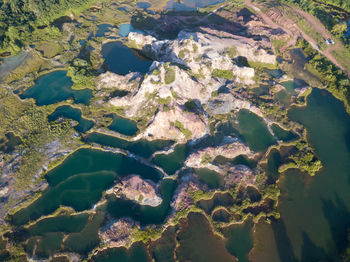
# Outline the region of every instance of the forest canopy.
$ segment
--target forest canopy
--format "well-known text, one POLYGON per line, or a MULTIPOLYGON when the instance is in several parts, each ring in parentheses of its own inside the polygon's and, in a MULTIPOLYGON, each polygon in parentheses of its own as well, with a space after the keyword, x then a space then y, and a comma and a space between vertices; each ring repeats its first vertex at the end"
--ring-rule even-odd
POLYGON ((29 40, 32 32, 41 27, 41 28, 48 25, 55 19, 66 14, 68 10, 71 12, 77 9, 83 8, 88 4, 94 1, 92 0, 10 0, 0 1, 0 51, 17 51, 23 46, 25 42, 29 40))

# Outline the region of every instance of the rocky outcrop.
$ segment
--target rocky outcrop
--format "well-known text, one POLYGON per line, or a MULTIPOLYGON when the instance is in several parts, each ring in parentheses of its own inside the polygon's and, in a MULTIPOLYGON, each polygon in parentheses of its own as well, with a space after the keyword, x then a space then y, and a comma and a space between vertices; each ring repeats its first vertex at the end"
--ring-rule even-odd
POLYGON ((112 190, 116 196, 126 198, 137 202, 142 205, 147 205, 155 207, 161 204, 162 200, 158 195, 156 185, 152 181, 144 180, 138 175, 130 175, 130 176, 122 178, 119 183, 114 186, 112 190))
POLYGON ((236 93, 223 93, 221 94, 220 94, 216 97, 208 101, 206 105, 206 111, 210 114, 227 114, 231 112, 232 111, 237 111, 243 109, 249 110, 250 111, 263 118, 264 118, 264 115, 262 111, 257 107, 250 102, 246 100, 238 94, 236 93))
POLYGON ((253 111, 256 110, 260 116, 260 111, 248 102, 231 92, 217 96, 213 99, 213 92, 217 92, 219 88, 230 83, 232 87, 236 84, 250 85, 254 83, 255 72, 253 68, 238 66, 233 58, 237 56, 246 56, 251 61, 265 63, 275 63, 276 57, 268 51, 270 46, 265 41, 256 41, 252 39, 206 28, 202 28, 201 32, 191 32, 181 31, 176 40, 158 40, 153 37, 134 32, 130 33, 128 37, 129 41, 155 60, 150 68, 149 73, 142 77, 139 73, 131 73, 125 76, 121 76, 108 72, 100 76, 98 87, 99 91, 116 89, 127 91, 125 95, 110 98, 109 103, 113 106, 124 109, 124 115, 138 119, 146 129, 137 138, 145 137, 150 140, 155 139, 170 139, 182 142, 191 139, 197 139, 207 134, 207 114, 224 114, 233 110, 245 108, 253 111), (184 105, 189 101, 195 101, 198 106, 206 105, 207 112, 199 111, 195 113, 187 111, 184 105))
MULTIPOLYGON (((197 151, 193 153, 186 159, 185 164, 186 166, 194 168, 199 168, 204 167, 212 160, 216 157, 221 155, 226 157, 232 159, 240 155, 246 155, 250 157, 254 155, 249 148, 249 147, 242 143, 236 138, 227 138, 225 144, 214 147, 208 147, 197 151)), ((216 167, 214 170, 225 175, 226 171, 220 168, 216 167)))
MULTIPOLYGON (((155 38, 137 33, 129 33, 129 40, 135 42, 138 46, 142 46, 144 51, 156 58, 159 61, 168 61, 186 64, 187 60, 192 60, 192 62, 187 64, 192 70, 200 66, 196 59, 200 55, 208 54, 209 50, 212 54, 216 53, 221 55, 233 47, 236 51, 235 56, 244 56, 250 61, 272 64, 276 63, 276 56, 270 51, 272 47, 272 43, 267 39, 256 40, 242 36, 234 35, 227 32, 214 30, 209 28, 201 28, 201 32, 194 32, 182 31, 178 34, 178 38, 174 41, 166 40, 157 41, 155 38), (179 56, 180 51, 184 53, 185 59, 179 56)), ((220 64, 220 67, 225 68, 229 63, 220 64)), ((215 61, 212 62, 215 66, 215 61)))
POLYGON ((184 142, 188 139, 197 139, 203 137, 207 132, 207 126, 198 115, 190 112, 186 112, 178 106, 174 106, 172 110, 162 111, 158 112, 149 126, 145 129, 144 134, 145 138, 150 136, 154 139, 166 139, 177 140, 180 142, 184 142), (178 127, 175 123, 180 123, 184 129, 178 127))
POLYGON ((127 243, 131 234, 132 226, 133 228, 134 222, 130 219, 121 219, 109 225, 104 229, 100 232, 100 235, 103 241, 103 242, 107 244, 109 248, 125 246, 127 243))
POLYGON ((234 166, 229 168, 226 173, 224 177, 225 187, 229 187, 238 183, 241 183, 246 185, 255 183, 256 178, 255 174, 252 169, 244 165, 236 165, 234 166))
POLYGON ((194 201, 191 192, 199 191, 199 187, 197 183, 193 181, 193 176, 191 176, 184 180, 174 193, 173 201, 171 204, 172 209, 173 208, 174 212, 179 212, 177 211, 185 210, 193 205, 194 201))

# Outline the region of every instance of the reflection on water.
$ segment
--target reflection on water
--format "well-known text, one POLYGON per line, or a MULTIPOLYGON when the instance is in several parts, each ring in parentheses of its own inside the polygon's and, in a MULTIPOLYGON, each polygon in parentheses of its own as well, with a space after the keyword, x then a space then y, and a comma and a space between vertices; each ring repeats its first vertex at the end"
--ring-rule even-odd
POLYGON ((175 0, 171 0, 167 2, 165 9, 168 9, 176 11, 194 11, 198 8, 203 8, 208 6, 213 5, 220 3, 225 2, 225 0, 185 0, 181 1, 175 0))
MULTIPOLYGON (((269 233, 269 238, 265 237, 266 242, 276 243, 276 247, 271 249, 262 243, 256 240, 257 246, 252 253, 253 261, 339 261, 339 254, 346 245, 347 229, 350 225, 350 183, 350 149, 349 145, 350 133, 350 119, 346 112, 342 103, 336 99, 328 92, 315 89, 308 98, 308 105, 304 108, 294 108, 289 113, 291 119, 304 125, 308 131, 308 138, 325 167, 314 177, 310 177, 295 170, 289 170, 280 179, 281 194, 279 208, 281 219, 272 223, 271 226, 264 226, 269 233)), ((255 239, 260 239, 258 231, 255 239)))
POLYGON ((75 103, 82 103, 89 106, 90 99, 92 96, 92 92, 90 89, 78 90, 72 90, 73 83, 71 79, 67 76, 67 72, 59 70, 41 76, 35 81, 35 85, 26 90, 20 97, 23 99, 30 98, 34 98, 39 106, 52 104, 69 99, 69 98, 73 98, 75 103))
POLYGON ((114 42, 110 42, 102 46, 102 54, 106 64, 109 70, 113 72, 118 74, 125 75, 131 72, 137 72, 144 73, 148 72, 149 68, 152 63, 148 58, 143 57, 134 50, 131 49, 121 43, 121 42, 118 41, 114 42))

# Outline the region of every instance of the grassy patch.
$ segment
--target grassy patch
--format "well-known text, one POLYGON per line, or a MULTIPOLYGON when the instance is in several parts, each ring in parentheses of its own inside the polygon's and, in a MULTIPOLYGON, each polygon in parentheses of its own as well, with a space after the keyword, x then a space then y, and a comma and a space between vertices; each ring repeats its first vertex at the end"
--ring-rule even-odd
POLYGON ((164 78, 165 84, 170 84, 175 81, 175 69, 174 71, 173 67, 169 66, 169 67, 166 72, 164 78))
POLYGON ((229 80, 233 80, 234 76, 232 70, 226 70, 218 69, 214 69, 211 75, 212 75, 212 77, 228 79, 229 80))
POLYGON ((175 127, 176 127, 185 135, 186 139, 188 139, 192 136, 192 132, 189 130, 185 128, 184 127, 182 123, 180 121, 176 120, 175 123, 175 127))

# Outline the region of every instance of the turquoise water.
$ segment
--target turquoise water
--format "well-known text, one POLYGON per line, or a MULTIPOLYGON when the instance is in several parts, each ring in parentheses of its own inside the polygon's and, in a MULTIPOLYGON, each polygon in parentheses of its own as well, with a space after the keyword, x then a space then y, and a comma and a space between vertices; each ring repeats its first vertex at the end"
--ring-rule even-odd
POLYGON ((73 84, 72 80, 66 75, 67 71, 54 71, 54 72, 40 76, 35 82, 35 85, 26 90, 20 97, 23 99, 30 98, 34 98, 39 106, 52 104, 69 99, 69 98, 73 98, 75 103, 82 103, 88 106, 91 96, 92 98, 92 92, 90 89, 78 90, 74 90, 71 88, 73 84))
POLYGON ((138 174, 143 178, 152 180, 157 183, 162 176, 160 172, 133 159, 122 154, 112 153, 94 149, 83 148, 78 150, 65 159, 63 163, 46 174, 46 177, 50 186, 45 190, 39 198, 27 207, 19 211, 12 216, 11 220, 14 225, 21 225, 31 220, 35 220, 41 216, 49 214, 56 210, 61 205, 73 207, 76 211, 81 211, 92 208, 95 203, 101 198, 103 192, 113 185, 117 176, 123 176, 131 174, 138 174))
MULTIPOLYGON (((276 249, 271 244, 271 249, 266 247, 263 251, 264 255, 258 252, 254 254, 255 261, 273 261, 270 259, 278 257, 280 261, 340 261, 339 252, 346 246, 347 229, 350 225, 350 145, 349 141, 350 135, 350 119, 345 110, 343 104, 326 91, 314 89, 308 99, 308 105, 304 108, 295 108, 290 111, 289 115, 291 119, 299 122, 307 128, 309 141, 323 163, 324 167, 315 177, 310 177, 297 171, 291 170, 280 178, 281 195, 279 209, 282 218, 268 226, 273 233, 267 242, 276 243, 276 249)), ((261 249, 258 245, 257 250, 261 249)))
POLYGON ((110 32, 110 28, 112 28, 112 25, 110 24, 101 24, 99 25, 98 26, 98 31, 96 33, 96 37, 102 37, 106 35, 106 33, 110 32))
POLYGON ((79 174, 83 174, 104 171, 111 171, 116 173, 120 176, 124 176, 130 174, 139 174, 145 179, 150 179, 155 182, 158 182, 162 176, 159 171, 151 167, 144 165, 132 158, 120 153, 116 153, 108 152, 96 149, 83 148, 76 151, 65 159, 63 163, 50 171, 46 175, 47 180, 51 186, 55 186, 72 176, 79 174))
POLYGON ((130 11, 129 10, 128 8, 124 6, 125 7, 122 7, 118 8, 118 10, 126 12, 130 11))
POLYGON ((92 143, 96 143, 101 145, 106 146, 127 150, 137 155, 147 158, 151 157, 156 151, 164 150, 170 146, 175 142, 167 140, 158 140, 150 141, 144 140, 130 141, 119 138, 114 136, 110 136, 105 134, 95 132, 87 135, 84 139, 85 142, 92 143))
POLYGON ((247 110, 240 110, 238 115, 239 127, 239 131, 242 136, 253 151, 265 151, 270 146, 274 144, 275 142, 266 125, 262 118, 251 112, 247 110))
POLYGON ((152 6, 151 5, 149 2, 148 2, 137 2, 137 7, 138 7, 142 9, 147 9, 152 6))
POLYGON ((133 136, 137 133, 138 129, 136 122, 132 120, 125 118, 122 117, 117 115, 114 115, 112 116, 113 120, 111 124, 108 128, 121 134, 129 136, 133 136))
POLYGON ((92 128, 94 124, 94 122, 90 120, 83 118, 80 109, 71 107, 72 106, 64 105, 57 108, 56 109, 52 114, 48 116, 48 120, 50 121, 54 121, 61 117, 69 118, 78 122, 78 123, 79 124, 74 127, 78 132, 82 132, 84 133, 92 128))
POLYGON ((121 24, 118 29, 119 29, 119 33, 118 34, 122 37, 127 37, 131 31, 132 32, 144 33, 143 31, 135 29, 131 24, 121 24))
POLYGON ((147 73, 152 63, 150 60, 142 56, 136 51, 129 48, 118 41, 110 42, 103 45, 102 50, 102 55, 109 70, 113 72, 121 75, 125 75, 131 72, 147 73))
POLYGON ((181 168, 189 153, 189 148, 190 147, 185 144, 179 144, 181 145, 176 145, 173 152, 169 154, 157 154, 154 158, 153 162, 158 166, 162 168, 167 174, 171 175, 181 168))
POLYGON ((38 219, 41 215, 47 215, 55 211, 60 205, 72 207, 75 211, 81 211, 89 209, 101 198, 103 192, 112 186, 116 177, 115 173, 111 171, 101 171, 97 172, 93 172, 78 174, 70 177, 56 186, 50 187, 44 191, 40 197, 29 206, 19 211, 12 216, 12 223, 17 226, 28 222, 29 221, 38 219))

